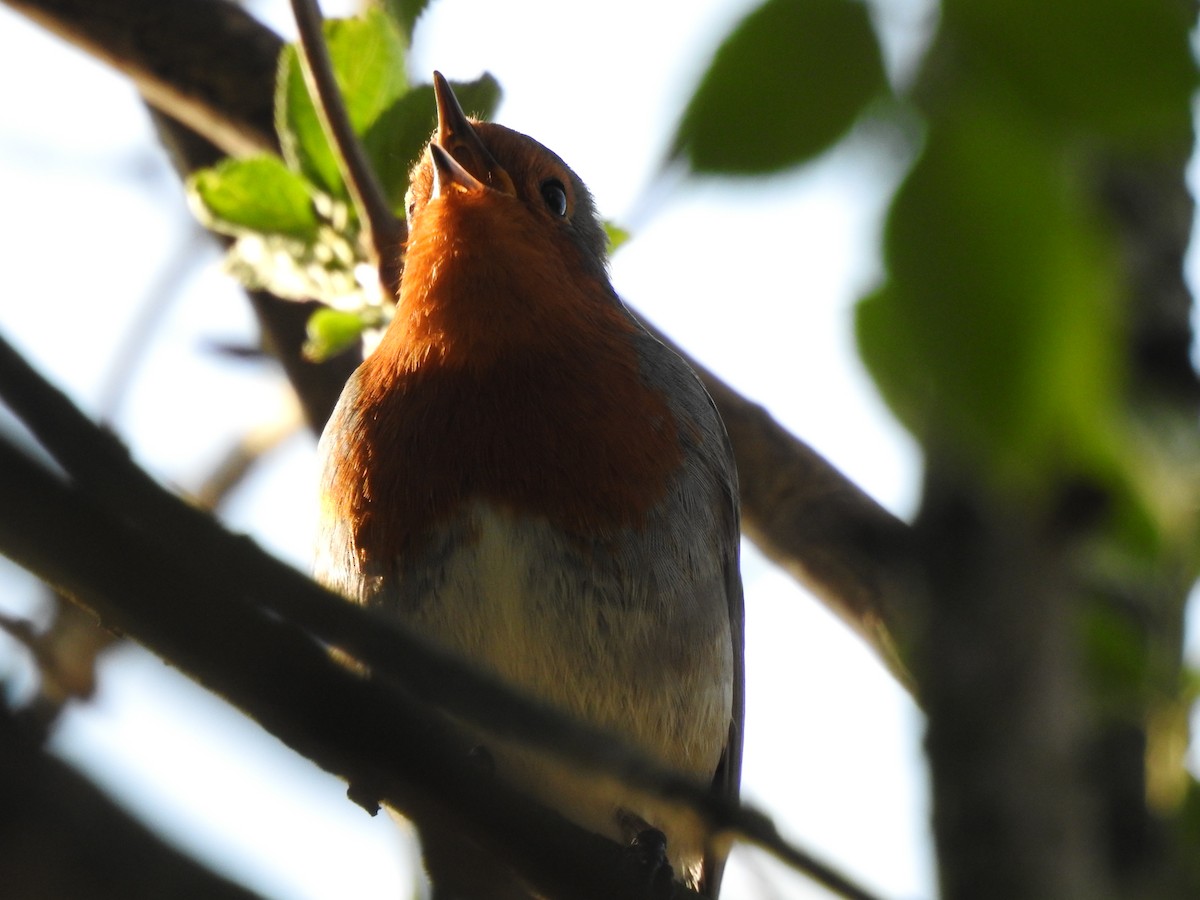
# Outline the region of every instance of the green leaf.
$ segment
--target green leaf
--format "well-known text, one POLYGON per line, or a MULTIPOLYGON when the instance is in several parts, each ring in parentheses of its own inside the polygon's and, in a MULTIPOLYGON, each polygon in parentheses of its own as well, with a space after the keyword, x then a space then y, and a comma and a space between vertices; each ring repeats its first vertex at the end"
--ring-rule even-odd
POLYGON ((862 358, 883 398, 897 419, 919 440, 929 432, 929 410, 936 402, 936 380, 927 374, 916 354, 910 323, 907 319, 904 301, 896 297, 892 285, 887 284, 858 301, 855 318, 856 337, 862 358))
POLYGON ((367 324, 359 313, 325 307, 315 311, 309 318, 306 327, 306 339, 302 351, 306 358, 314 362, 321 362, 348 348, 360 338, 367 324))
MULTIPOLYGON (((410 170, 428 141, 436 125, 436 102, 432 85, 422 85, 411 89, 381 114, 363 138, 365 148, 394 211, 402 215, 410 170)), ((451 86, 465 112, 480 119, 490 119, 499 104, 502 93, 499 84, 492 75, 486 73, 472 82, 452 82, 451 86)))
MULTIPOLYGON (((362 18, 326 21, 324 31, 336 79, 353 128, 361 136, 375 123, 381 113, 403 94, 407 86, 404 70, 405 50, 404 40, 388 17, 379 9, 371 7, 362 18)), ((346 194, 334 152, 326 137, 303 76, 297 47, 289 44, 281 53, 276 90, 276 127, 287 163, 329 193, 340 198, 346 194)))
POLYGON ((944 4, 942 30, 956 41, 956 57, 972 81, 1008 90, 1047 127, 1083 129, 1125 142, 1190 141, 1190 98, 1197 85, 1197 67, 1188 39, 1196 14, 1189 5, 1172 0, 1004 0, 957 0, 944 4))
POLYGON ((242 160, 226 159, 213 168, 198 171, 187 180, 188 197, 198 218, 209 228, 228 234, 237 235, 248 231, 289 236, 305 240, 315 239, 318 223, 309 186, 302 177, 288 169, 278 157, 262 156, 242 160))
POLYGON ((608 240, 607 252, 610 257, 624 244, 630 239, 631 233, 626 229, 611 220, 605 219, 603 222, 603 227, 608 240))
POLYGON ((291 169, 301 173, 324 191, 345 196, 337 164, 306 86, 299 61, 299 51, 293 43, 282 48, 277 73, 275 103, 275 125, 284 158, 291 169))
POLYGON ((866 105, 887 90, 878 44, 871 26, 866 5, 855 0, 768 0, 739 24, 720 47, 687 108, 675 135, 671 157, 685 159, 695 171, 740 174, 758 174, 783 169, 815 156, 837 141, 860 115, 866 105))
POLYGON ((383 0, 384 9, 400 27, 410 43, 416 22, 429 4, 430 0, 383 0))
POLYGON ((1079 624, 1083 656, 1095 695, 1115 712, 1135 710, 1142 704, 1153 685, 1150 650, 1144 628, 1131 620, 1128 612, 1098 599, 1092 599, 1085 608, 1079 624))
POLYGON ((1019 127, 1019 122, 976 91, 970 105, 931 129, 922 157, 897 195, 887 226, 885 252, 889 281, 859 307, 857 327, 862 356, 894 411, 921 440, 974 462, 1001 484, 1037 485, 1067 466, 1109 469, 1114 443, 1123 432, 1118 412, 1122 375, 1118 344, 1115 255, 1094 213, 1057 152, 1019 127))

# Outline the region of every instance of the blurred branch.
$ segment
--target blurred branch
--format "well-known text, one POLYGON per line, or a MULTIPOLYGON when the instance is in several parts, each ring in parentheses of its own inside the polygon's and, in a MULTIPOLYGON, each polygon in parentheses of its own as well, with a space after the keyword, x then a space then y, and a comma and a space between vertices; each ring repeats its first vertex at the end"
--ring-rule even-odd
POLYGON ((947 898, 1110 898, 1100 838, 1104 823, 1086 780, 1090 711, 1085 680, 1080 673, 1077 631, 1081 585, 1070 564, 1080 535, 1065 534, 1054 522, 1034 522, 1020 511, 1008 510, 946 464, 931 467, 922 512, 915 525, 928 589, 925 625, 914 656, 927 710, 926 750, 934 780, 933 820, 942 890, 947 898))
MULTIPOLYGON (((463 744, 449 733, 429 703, 498 734, 523 741, 692 809, 715 830, 732 830, 763 846, 843 897, 871 897, 835 870, 781 839, 766 816, 715 796, 703 785, 662 767, 600 730, 577 723, 492 681, 457 659, 409 635, 389 617, 349 604, 168 494, 138 468, 115 438, 97 428, 62 394, 42 379, 6 342, 0 340, 0 396, 74 481, 68 485, 15 450, 0 443, 0 496, 8 513, 0 523, 0 546, 6 554, 236 705, 299 752, 349 780, 354 797, 372 804, 381 798, 414 819, 453 817, 539 885, 559 878, 598 886, 596 896, 635 896, 642 887, 615 862, 623 848, 573 826, 489 778, 472 775, 463 744), (373 674, 369 681, 332 661, 325 646, 341 648, 373 674), (543 854, 556 861, 570 859, 555 876, 543 854)), ((546 890, 553 895, 583 896, 575 890, 546 890)))
POLYGON ((764 407, 741 396, 656 328, 645 322, 652 332, 693 366, 716 404, 728 431, 737 461, 742 507, 743 531, 769 558, 807 587, 871 646, 900 683, 911 691, 915 688, 901 654, 910 631, 905 580, 911 557, 911 534, 908 525, 893 516, 807 444, 781 427, 764 407))
POLYGON ((265 456, 298 431, 301 426, 299 412, 294 401, 289 399, 280 415, 253 428, 234 443, 212 469, 194 493, 193 499, 197 506, 208 511, 216 511, 224 501, 243 481, 255 465, 265 456))
POLYGON ((88 898, 92 900, 158 900, 164 896, 184 900, 253 900, 255 893, 224 879, 167 844, 135 820, 94 785, 43 749, 39 728, 11 713, 0 703, 0 880, 5 896, 16 898, 88 898))
POLYGON ((0 537, 6 554, 97 613, 108 626, 125 632, 211 690, 230 700, 289 746, 351 783, 351 795, 372 810, 381 799, 415 820, 459 828, 502 855, 540 886, 558 873, 540 874, 553 861, 572 867, 583 884, 600 884, 598 891, 548 890, 549 895, 590 897, 639 896, 638 886, 620 883, 619 848, 555 821, 471 766, 466 747, 424 705, 339 666, 318 643, 294 625, 264 614, 246 603, 246 574, 231 565, 205 576, 185 545, 173 552, 13 450, 0 445, 0 493, 9 512, 0 523, 0 537))
POLYGON ((129 76, 148 101, 200 133, 231 157, 276 150, 273 124, 274 78, 281 40, 235 4, 218 0, 172 0, 168 4, 138 0, 3 0, 7 4, 53 32, 129 76))
MULTIPOLYGON (((745 531, 772 559, 809 587, 878 652, 902 683, 910 685, 900 658, 910 617, 897 576, 908 553, 908 530, 815 451, 777 424, 767 412, 697 365, 730 431, 739 466, 745 531)), ((270 103, 279 38, 223 0, 181 0, 165 6, 130 0, 2 0, 134 76, 147 71, 157 73, 145 95, 157 108, 184 122, 228 153, 243 146, 275 148, 270 103), (210 99, 201 107, 192 101, 197 94, 210 99), (189 30, 193 16, 206 27, 189 30), (242 135, 243 141, 230 143, 229 134, 242 135), (180 52, 190 65, 177 64, 180 52), (162 26, 161 32, 149 27, 152 21, 162 26)), ((269 337, 303 403, 311 425, 319 431, 355 361, 349 352, 320 367, 304 362, 299 352, 308 308, 294 303, 281 310, 270 297, 251 295, 260 317, 267 316, 269 337)), ((202 164, 193 139, 187 167, 202 164)))
POLYGON ((207 233, 197 224, 193 223, 165 261, 161 263, 131 322, 125 329, 112 353, 110 368, 100 392, 99 406, 102 420, 111 422, 116 419, 127 394, 134 382, 136 374, 152 344, 152 336, 161 325, 172 305, 180 297, 181 287, 187 283, 185 275, 205 258, 200 253, 202 246, 207 246, 207 233))
POLYGON ((15 619, 0 612, 0 628, 24 646, 37 665, 41 679, 40 694, 46 719, 52 718, 67 701, 74 698, 88 699, 92 696, 95 686, 95 662, 99 654, 111 646, 115 639, 111 633, 97 627, 97 623, 73 606, 56 602, 62 599, 55 595, 54 621, 45 631, 38 631, 32 622, 22 619, 15 619))
POLYGON ((1190 416, 1200 410, 1200 381, 1191 357, 1195 337, 1192 324, 1193 299, 1185 279, 1185 259, 1191 240, 1195 203, 1187 188, 1186 171, 1194 147, 1182 143, 1173 154, 1157 160, 1117 158, 1104 159, 1096 176, 1097 192, 1115 227, 1126 280, 1132 295, 1129 349, 1135 388, 1146 394, 1158 394, 1159 402, 1168 401, 1190 416))

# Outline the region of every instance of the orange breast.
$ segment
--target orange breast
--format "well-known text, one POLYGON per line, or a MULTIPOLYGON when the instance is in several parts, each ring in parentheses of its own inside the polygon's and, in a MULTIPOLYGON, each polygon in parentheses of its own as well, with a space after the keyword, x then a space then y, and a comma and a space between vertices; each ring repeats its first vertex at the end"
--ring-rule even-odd
POLYGON ((354 429, 331 452, 343 455, 334 492, 340 515, 352 522, 356 545, 367 558, 385 560, 416 551, 427 533, 469 501, 484 500, 516 512, 545 517, 566 533, 584 539, 639 525, 645 513, 661 499, 682 458, 676 423, 661 395, 641 384, 633 346, 624 336, 633 325, 613 319, 610 334, 501 356, 482 368, 443 365, 427 354, 421 364, 398 370, 385 345, 360 369, 354 429))

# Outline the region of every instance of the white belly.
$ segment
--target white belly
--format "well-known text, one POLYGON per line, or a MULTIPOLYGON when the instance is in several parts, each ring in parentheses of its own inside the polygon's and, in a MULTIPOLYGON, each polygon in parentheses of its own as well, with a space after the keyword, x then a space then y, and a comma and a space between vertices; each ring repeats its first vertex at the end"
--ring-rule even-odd
MULTIPOLYGON (((410 628, 589 723, 615 730, 662 762, 705 781, 713 776, 727 738, 732 706, 733 674, 732 646, 719 562, 690 553, 662 565, 606 566, 569 545, 545 525, 517 522, 507 515, 481 506, 464 523, 475 537, 441 556, 427 595, 388 597, 386 591, 368 601, 396 608, 410 628)), ((698 877, 702 849, 699 824, 677 809, 630 794, 614 783, 573 775, 570 766, 485 738, 502 778, 526 790, 586 828, 621 841, 629 837, 618 824, 618 810, 632 813, 667 834, 669 857, 678 874, 698 877)))

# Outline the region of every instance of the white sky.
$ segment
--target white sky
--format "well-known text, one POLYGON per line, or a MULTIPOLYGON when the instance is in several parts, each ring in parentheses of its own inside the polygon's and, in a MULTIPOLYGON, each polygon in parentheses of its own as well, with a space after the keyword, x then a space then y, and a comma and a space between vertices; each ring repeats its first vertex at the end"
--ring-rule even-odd
MULTIPOLYGON (((217 271, 217 253, 195 239, 175 180, 160 155, 135 96, 122 80, 0 7, 0 83, 7 85, 0 131, 0 240, 7 277, 0 303, 0 329, 94 414, 101 413, 106 381, 133 316, 166 285, 174 297, 115 423, 140 460, 166 482, 192 488, 237 434, 279 411, 281 384, 267 367, 229 365, 203 351, 210 338, 251 342, 255 333, 245 302, 217 271)), ((613 262, 614 285, 633 305, 896 512, 907 515, 915 501, 918 466, 911 444, 888 417, 852 352, 852 302, 878 275, 875 241, 894 168, 861 146, 836 153, 796 173, 766 181, 677 185, 613 262)), ((156 660, 132 649, 108 661, 97 701, 66 716, 53 746, 184 845, 222 864, 270 897, 290 899, 401 897, 409 860, 391 821, 369 818, 343 797, 343 788, 156 660)), ((784 832, 892 899, 932 896, 918 715, 862 645, 793 583, 748 549, 746 556, 748 707, 745 795, 774 813, 784 832)), ((562 156, 590 185, 604 214, 623 221, 643 196, 682 104, 718 38, 751 4, 744 0, 692 0, 684 17, 677 3, 566 4, 531 0, 438 0, 418 31, 411 73, 423 81, 434 66, 455 79, 492 71, 507 91, 497 120, 535 136, 562 156)), ((312 441, 304 434, 289 442, 229 506, 228 520, 298 566, 306 568, 316 492, 312 441)), ((754 869, 733 865, 726 885, 729 898, 824 896, 755 855, 754 869)), ((888 5, 893 51, 914 39, 925 7, 916 1, 888 5)), ((0 560, 0 609, 28 612, 36 593, 0 560)), ((250 4, 290 35, 285 2, 250 4)), ((9 645, 0 640, 0 677, 17 666, 9 645)))

